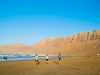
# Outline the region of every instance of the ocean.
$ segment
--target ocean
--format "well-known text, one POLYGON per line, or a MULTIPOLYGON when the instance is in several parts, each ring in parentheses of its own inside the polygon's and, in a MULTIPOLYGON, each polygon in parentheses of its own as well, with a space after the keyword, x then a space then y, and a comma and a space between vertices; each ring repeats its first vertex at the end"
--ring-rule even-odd
MULTIPOLYGON (((29 55, 17 54, 0 54, 0 62, 6 61, 4 58, 5 56, 7 59, 7 61, 12 61, 23 60, 32 60, 33 59, 34 60, 35 59, 35 55, 29 55)), ((39 55, 39 57, 38 55, 39 59, 45 59, 45 55, 39 55)), ((50 55, 49 58, 56 58, 56 56, 50 55)))

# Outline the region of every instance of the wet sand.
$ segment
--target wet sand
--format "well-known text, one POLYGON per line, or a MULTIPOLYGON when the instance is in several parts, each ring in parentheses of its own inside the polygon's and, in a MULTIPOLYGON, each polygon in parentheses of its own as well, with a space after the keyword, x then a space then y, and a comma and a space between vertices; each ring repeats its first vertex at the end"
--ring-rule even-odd
POLYGON ((45 61, 44 60, 40 60, 40 64, 38 65, 36 64, 34 60, 27 60, 21 61, 5 62, 0 62, 0 75, 100 75, 100 57, 70 57, 66 58, 62 59, 62 60, 61 64, 58 64, 58 59, 51 59, 49 60, 49 64, 45 64, 45 61))

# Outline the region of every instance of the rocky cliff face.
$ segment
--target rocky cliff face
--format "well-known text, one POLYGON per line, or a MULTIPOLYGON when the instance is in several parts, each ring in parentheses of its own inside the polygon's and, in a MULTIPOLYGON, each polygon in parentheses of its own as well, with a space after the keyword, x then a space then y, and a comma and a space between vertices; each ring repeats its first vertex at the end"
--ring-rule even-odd
POLYGON ((85 41, 92 40, 96 40, 100 39, 100 31, 98 30, 95 31, 95 30, 92 32, 82 32, 72 36, 71 41, 71 42, 76 41, 85 41))
POLYGON ((72 56, 77 55, 81 55, 79 56, 84 55, 82 56, 89 55, 94 55, 100 51, 100 46, 99 48, 100 42, 100 31, 98 30, 90 32, 82 32, 74 35, 70 37, 53 38, 51 38, 45 39, 39 42, 33 46, 33 49, 36 50, 36 53, 43 53, 52 54, 56 54, 60 52, 64 54, 65 55, 72 55, 70 56, 74 55, 72 56))
POLYGON ((30 54, 34 53, 43 54, 58 54, 60 51, 63 55, 74 56, 82 56, 91 55, 95 55, 100 52, 100 30, 95 30, 97 31, 87 32, 82 32, 74 35, 70 37, 53 38, 51 38, 45 39, 39 42, 32 46, 20 45, 16 44, 18 45, 14 44, 16 45, 8 45, 0 46, 0 54, 30 54))

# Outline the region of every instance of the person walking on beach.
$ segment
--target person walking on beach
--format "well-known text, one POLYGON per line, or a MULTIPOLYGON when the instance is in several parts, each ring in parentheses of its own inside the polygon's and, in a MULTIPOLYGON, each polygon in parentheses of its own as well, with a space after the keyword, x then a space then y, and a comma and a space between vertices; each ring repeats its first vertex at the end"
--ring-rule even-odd
POLYGON ((48 54, 47 54, 45 59, 45 63, 48 64, 49 60, 48 54))
POLYGON ((58 55, 59 63, 58 61, 59 65, 61 62, 62 56, 60 52, 58 55))
POLYGON ((3 59, 5 59, 7 62, 8 57, 6 56, 4 56, 3 59))
POLYGON ((35 59, 36 64, 39 64, 40 63, 38 58, 38 54, 36 54, 35 59))

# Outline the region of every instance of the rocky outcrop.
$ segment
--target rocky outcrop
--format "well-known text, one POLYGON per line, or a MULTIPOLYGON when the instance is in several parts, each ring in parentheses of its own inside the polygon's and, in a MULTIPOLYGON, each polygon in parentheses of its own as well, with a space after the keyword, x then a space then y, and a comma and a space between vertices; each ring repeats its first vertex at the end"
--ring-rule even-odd
POLYGON ((53 38, 51 38, 45 39, 41 41, 34 45, 34 49, 36 50, 36 53, 46 53, 51 54, 49 53, 53 54, 57 54, 59 52, 63 53, 65 55, 92 55, 98 53, 100 49, 99 44, 100 46, 100 31, 98 30, 90 32, 82 32, 74 35, 70 37, 53 38))
POLYGON ((91 32, 82 32, 74 35, 70 37, 66 37, 52 38, 48 38, 40 41, 34 45, 32 46, 22 45, 18 44, 8 45, 4 45, 0 46, 0 54, 31 54, 35 53, 42 54, 58 54, 60 52, 64 55, 74 56, 76 55, 80 56, 95 55, 99 52, 100 52, 100 30, 95 30, 91 32))
POLYGON ((95 31, 95 30, 92 32, 82 32, 72 36, 71 38, 71 42, 76 41, 82 41, 95 40, 100 40, 100 31, 98 30, 95 31))

